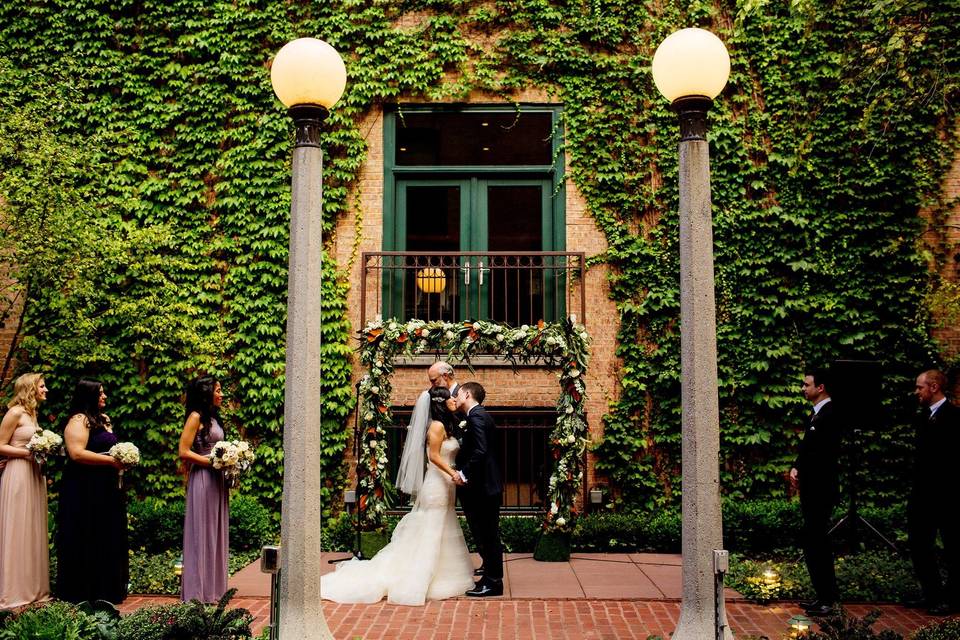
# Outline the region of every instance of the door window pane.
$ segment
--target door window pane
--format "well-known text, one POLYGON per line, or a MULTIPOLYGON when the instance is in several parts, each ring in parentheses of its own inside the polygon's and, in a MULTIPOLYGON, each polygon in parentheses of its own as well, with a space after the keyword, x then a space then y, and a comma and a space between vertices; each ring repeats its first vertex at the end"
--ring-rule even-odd
POLYGON ((491 319, 517 326, 536 323, 538 319, 550 319, 544 308, 544 289, 550 280, 544 268, 544 257, 534 254, 543 248, 543 212, 542 187, 538 185, 494 185, 487 188, 488 247, 490 251, 511 252, 513 256, 490 256, 488 266, 490 270, 482 293, 486 298, 491 319))
POLYGON ((455 112, 431 112, 427 113, 406 113, 397 118, 395 163, 399 165, 462 166, 493 165, 507 166, 552 164, 552 114, 547 112, 497 113, 455 112))
MULTIPOLYGON (((443 185, 439 186, 406 186, 406 230, 405 245, 408 252, 460 251, 461 191, 458 185, 443 185)), ((458 299, 458 272, 456 258, 428 257, 414 254, 403 257, 404 270, 403 282, 404 318, 415 318, 451 321, 455 319, 458 299)))
POLYGON ((495 185, 487 187, 488 250, 495 251, 527 252, 540 251, 543 245, 542 204, 542 189, 540 185, 495 185))
POLYGON ((407 251, 460 251, 460 187, 456 185, 446 186, 407 186, 406 191, 406 232, 405 245, 407 251))

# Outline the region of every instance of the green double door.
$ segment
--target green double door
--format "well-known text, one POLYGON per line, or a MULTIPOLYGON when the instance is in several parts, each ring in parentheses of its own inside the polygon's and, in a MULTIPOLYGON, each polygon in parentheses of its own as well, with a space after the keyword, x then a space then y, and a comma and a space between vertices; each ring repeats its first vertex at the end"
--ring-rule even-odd
POLYGON ((393 307, 393 315, 434 320, 488 319, 517 326, 554 314, 554 289, 557 277, 551 267, 554 258, 541 253, 560 249, 562 229, 556 228, 550 179, 499 179, 471 177, 458 179, 398 179, 396 183, 395 223, 392 243, 395 250, 406 252, 403 269, 394 271, 391 294, 385 297, 393 307), (501 252, 507 255, 463 255, 471 252, 501 252), (429 257, 434 252, 452 252, 458 255, 429 257))

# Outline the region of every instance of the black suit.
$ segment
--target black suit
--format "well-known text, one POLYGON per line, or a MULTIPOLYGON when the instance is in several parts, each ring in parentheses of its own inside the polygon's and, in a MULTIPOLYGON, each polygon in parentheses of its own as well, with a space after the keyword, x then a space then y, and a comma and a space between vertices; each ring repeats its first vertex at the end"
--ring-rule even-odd
POLYGON ((957 452, 960 448, 960 410, 947 399, 931 417, 925 408, 916 424, 916 448, 912 487, 908 507, 908 526, 912 560, 925 599, 932 604, 944 602, 960 608, 960 521, 954 501, 958 482, 955 468, 957 452), (935 541, 938 530, 942 538, 948 575, 948 586, 944 590, 936 558, 935 541))
POLYGON ((804 523, 801 537, 804 555, 817 600, 826 603, 838 602, 839 596, 836 583, 833 554, 828 534, 831 519, 839 494, 839 455, 841 439, 841 427, 837 419, 833 401, 825 403, 816 415, 811 417, 800 445, 798 456, 794 465, 798 472, 800 500, 804 523))
POLYGON ((473 537, 483 560, 484 578, 494 581, 501 580, 503 575, 502 548, 499 531, 499 513, 503 488, 496 449, 494 421, 482 406, 477 405, 469 413, 466 419, 467 425, 462 435, 462 444, 456 459, 457 468, 467 479, 466 485, 458 487, 458 496, 473 537))

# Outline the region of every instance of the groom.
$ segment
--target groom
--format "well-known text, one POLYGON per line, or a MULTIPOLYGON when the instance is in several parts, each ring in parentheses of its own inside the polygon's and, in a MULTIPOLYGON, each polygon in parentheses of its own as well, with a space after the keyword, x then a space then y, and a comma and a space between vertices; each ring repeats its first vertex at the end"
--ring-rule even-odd
POLYGON ((485 389, 477 382, 466 382, 457 388, 456 403, 458 412, 466 415, 462 445, 456 457, 456 465, 460 478, 457 491, 467 522, 482 559, 482 565, 474 574, 482 576, 474 588, 466 592, 466 596, 481 597, 499 596, 503 594, 503 556, 499 530, 499 513, 503 488, 495 448, 495 423, 482 405, 485 397, 485 389))

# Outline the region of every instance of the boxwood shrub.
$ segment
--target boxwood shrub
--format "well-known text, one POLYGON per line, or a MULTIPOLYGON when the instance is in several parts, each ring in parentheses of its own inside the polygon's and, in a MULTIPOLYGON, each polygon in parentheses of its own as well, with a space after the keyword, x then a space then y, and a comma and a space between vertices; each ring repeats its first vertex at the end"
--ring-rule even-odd
MULTIPOLYGON (((130 549, 139 549, 153 554, 182 548, 184 505, 183 500, 166 502, 151 498, 140 501, 130 501, 127 506, 129 545, 130 549)), ((259 549, 262 545, 276 543, 279 538, 279 528, 271 512, 250 495, 236 494, 230 498, 230 545, 232 549, 243 551, 259 549)))
POLYGON ((912 636, 912 640, 957 640, 960 636, 960 619, 950 619, 931 624, 920 629, 912 636))
MULTIPOLYGON (((571 537, 571 547, 574 552, 637 552, 680 553, 682 516, 678 510, 670 509, 647 514, 592 513, 579 518, 571 537)), ((798 548, 802 521, 798 500, 760 500, 750 501, 728 500, 723 503, 723 523, 724 545, 730 551, 745 554, 788 554, 798 548)), ((539 517, 502 515, 500 521, 501 537, 505 550, 517 553, 533 551, 541 532, 539 517)), ((903 504, 884 507, 863 507, 859 514, 900 546, 904 545, 906 518, 903 504)), ((346 514, 324 521, 322 540, 324 551, 347 551, 353 549, 353 524, 346 514)), ((884 543, 862 531, 858 545, 853 549, 844 542, 845 536, 838 537, 838 546, 846 551, 881 550, 884 543)), ((398 515, 385 518, 385 529, 390 534, 399 520, 398 515)), ((467 526, 461 517, 461 523, 469 548, 473 548, 472 539, 467 526)), ((839 506, 834 517, 837 521, 845 515, 845 506, 839 506)))

